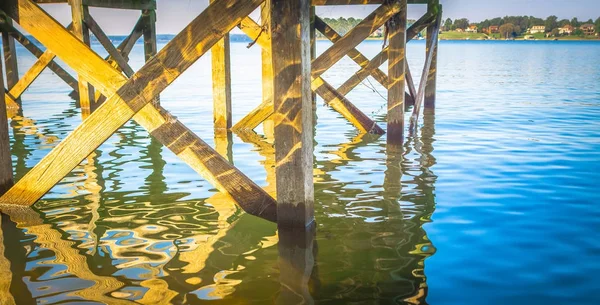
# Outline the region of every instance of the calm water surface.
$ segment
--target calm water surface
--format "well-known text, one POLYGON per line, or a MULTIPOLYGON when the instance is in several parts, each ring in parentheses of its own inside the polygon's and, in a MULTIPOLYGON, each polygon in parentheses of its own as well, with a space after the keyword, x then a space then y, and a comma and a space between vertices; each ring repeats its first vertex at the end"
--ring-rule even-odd
MULTIPOLYGON (((440 42, 437 114, 424 116, 418 134, 408 140, 400 152, 387 152, 384 138, 360 134, 338 114, 319 103, 315 140, 316 241, 306 250, 315 254, 315 265, 306 276, 310 278, 303 297, 320 304, 600 304, 600 245, 599 241, 600 213, 597 184, 600 176, 600 42, 440 42)), ((3 251, 0 261, 0 300, 14 299, 17 304, 101 303, 114 304, 239 304, 284 302, 280 277, 286 282, 294 277, 287 265, 298 257, 278 241, 277 226, 245 214, 135 123, 127 123, 37 204, 33 215, 16 220, 2 215, 3 251)), ((213 141, 210 56, 204 57, 162 94, 162 104, 206 141, 229 154, 234 164, 260 185, 274 192, 273 147, 263 132, 233 135, 231 144, 213 141)), ((80 112, 67 95, 71 89, 46 70, 23 97, 24 111, 10 121, 14 169, 18 180, 82 121, 80 112)), ((234 121, 238 120, 261 101, 259 48, 246 49, 245 43, 232 43, 234 121)), ((349 99, 385 127, 385 90, 370 79, 350 94, 349 99)), ((359 68, 346 58, 323 77, 338 87, 359 68)), ((408 54, 413 73, 418 78, 424 58, 424 41, 410 42, 408 54)), ((366 42, 358 48, 371 58, 381 50, 380 42, 366 42)), ((131 57, 134 68, 143 66, 143 45, 137 44, 131 57)), ((20 73, 24 73, 35 59, 20 48, 20 73)), ((331 44, 319 42, 320 53, 331 44)))

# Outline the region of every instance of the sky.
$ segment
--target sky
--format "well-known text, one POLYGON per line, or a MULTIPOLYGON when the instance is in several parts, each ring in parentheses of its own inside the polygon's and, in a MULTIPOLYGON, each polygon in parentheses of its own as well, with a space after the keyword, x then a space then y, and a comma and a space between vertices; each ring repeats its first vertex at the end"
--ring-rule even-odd
MULTIPOLYGON (((485 19, 510 15, 529 15, 544 18, 551 15, 557 15, 559 19, 577 17, 583 21, 600 17, 600 0, 461 0, 441 0, 444 11, 444 18, 467 18, 474 23, 485 19)), ((157 33, 162 34, 174 34, 179 32, 201 12, 208 4, 208 0, 157 0, 157 33)), ((128 34, 140 15, 139 11, 91 8, 90 11, 96 20, 109 35, 119 35, 128 34)), ((353 6, 329 6, 317 8, 317 14, 322 17, 350 17, 361 18, 366 16, 377 7, 372 5, 353 6)), ((63 24, 68 24, 70 20, 70 10, 67 4, 46 4, 42 7, 63 24)), ((409 5, 408 18, 417 19, 424 13, 426 5, 409 5)))

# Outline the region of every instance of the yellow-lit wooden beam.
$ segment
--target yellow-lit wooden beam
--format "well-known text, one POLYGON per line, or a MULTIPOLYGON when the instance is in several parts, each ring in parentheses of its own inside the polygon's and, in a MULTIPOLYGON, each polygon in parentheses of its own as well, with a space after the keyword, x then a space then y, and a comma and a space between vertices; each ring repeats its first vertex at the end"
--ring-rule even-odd
POLYGON ((225 34, 260 4, 261 0, 219 0, 212 4, 155 56, 137 73, 129 80, 73 36, 36 5, 28 0, 18 0, 18 11, 12 11, 25 29, 56 54, 103 93, 111 97, 93 114, 89 117, 2 197, 0 202, 27 205, 33 204, 121 126, 139 112, 135 119, 163 144, 173 151, 220 190, 229 194, 249 213, 271 220, 276 220, 275 202, 271 197, 178 121, 162 108, 156 109, 150 102, 201 56, 205 53, 225 34))

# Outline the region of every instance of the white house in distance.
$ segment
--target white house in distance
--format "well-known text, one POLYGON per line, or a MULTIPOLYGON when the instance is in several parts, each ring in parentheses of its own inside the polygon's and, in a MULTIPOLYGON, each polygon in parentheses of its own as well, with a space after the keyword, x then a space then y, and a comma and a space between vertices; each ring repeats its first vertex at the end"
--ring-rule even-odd
POLYGON ((478 28, 477 25, 471 24, 473 25, 470 25, 466 30, 465 28, 465 32, 470 33, 476 33, 478 32, 478 28))
POLYGON ((540 26, 535 26, 531 27, 530 32, 532 34, 541 33, 545 33, 546 27, 542 25, 538 25, 540 26))

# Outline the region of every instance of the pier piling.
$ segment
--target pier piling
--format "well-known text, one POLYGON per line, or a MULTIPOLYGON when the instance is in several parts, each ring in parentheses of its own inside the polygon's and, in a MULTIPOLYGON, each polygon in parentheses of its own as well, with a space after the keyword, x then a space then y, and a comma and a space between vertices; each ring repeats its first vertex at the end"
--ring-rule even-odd
POLYGON ((404 120, 406 76, 405 72, 407 63, 406 60, 406 35, 407 13, 407 0, 400 0, 400 11, 389 19, 387 23, 387 31, 389 44, 388 57, 388 74, 389 82, 388 87, 387 124, 387 141, 391 144, 399 144, 403 142, 404 138, 404 120))
MULTIPOLYGON (((83 0, 69 0, 69 4, 71 7, 73 26, 73 34, 87 45, 90 46, 90 32, 85 20, 85 16, 89 14, 88 6, 83 4, 83 0)), ((78 79, 79 85, 79 102, 82 112, 84 118, 90 114, 95 106, 94 89, 90 83, 80 75, 78 79)))
POLYGON ((313 128, 312 93, 310 89, 311 71, 310 62, 310 5, 309 0, 290 1, 286 0, 271 0, 271 18, 272 58, 274 78, 273 92, 275 135, 277 210, 279 227, 306 227, 314 221, 313 150, 313 128))
MULTIPOLYGON (((427 29, 427 37, 426 46, 427 50, 433 48, 433 53, 431 63, 427 75, 427 81, 425 91, 424 106, 425 110, 433 112, 435 109, 436 92, 437 80, 437 61, 438 47, 439 43, 437 37, 434 32, 440 30, 442 19, 436 19, 427 29), (432 39, 435 35, 436 39, 432 39)), ((437 15, 441 15, 441 7, 438 0, 430 0, 428 4, 428 12, 437 15)))
POLYGON ((440 0, 212 0, 207 8, 158 53, 156 27, 156 0, 6 0, 0 3, 0 23, 4 48, 8 89, 0 100, 0 202, 30 206, 38 200, 127 121, 132 119, 146 129, 154 139, 169 149, 223 193, 233 199, 248 213, 278 223, 279 227, 304 228, 314 223, 313 147, 315 123, 315 97, 320 96, 326 104, 357 128, 361 136, 370 133, 381 135, 386 131, 345 96, 370 76, 388 90, 387 106, 387 140, 390 148, 398 147, 404 140, 405 106, 414 104, 410 127, 416 125, 421 107, 434 109, 437 68, 437 43, 441 13, 440 0), (78 93, 85 121, 69 135, 13 186, 11 159, 6 118, 7 109, 20 109, 19 98, 47 66, 78 93), (215 147, 211 147, 159 104, 157 96, 208 50, 212 51, 215 147), (232 121, 231 68, 229 33, 236 25, 261 48, 262 68, 262 103, 234 126, 232 121), (269 176, 274 182, 277 201, 232 164, 232 130, 246 140, 262 122, 265 128, 266 146, 274 142, 275 157, 269 176), (135 9, 142 13, 130 35, 116 47, 89 13, 88 7, 135 9), (380 5, 345 36, 338 33, 317 16, 315 5, 358 5, 375 4, 380 5), (417 90, 406 59, 406 43, 428 28, 427 55, 424 71, 417 90), (350 57, 361 69, 336 89, 324 78, 324 73, 346 56, 350 57), (386 26, 389 45, 371 60, 357 50, 357 46, 380 28, 386 26), (40 3, 68 3, 71 7, 73 23, 67 30, 41 8, 40 3), (14 39, 39 59, 22 79, 18 79, 14 39), (146 65, 136 72, 129 65, 129 54, 137 40, 143 36, 146 65), (428 4, 428 12, 407 29, 408 4, 428 4), (110 54, 105 59, 90 49, 90 32, 110 54), (316 32, 320 32, 333 44, 317 57, 316 32), (12 25, 13 20, 44 46, 44 52, 12 25), (77 73, 79 82, 54 61, 58 57, 77 73), (261 5, 261 23, 254 21, 248 15, 261 5), (388 74, 379 68, 387 61, 388 74))
MULTIPOLYGON (((0 93, 0 196, 4 194, 13 184, 13 173, 11 155, 8 127, 9 127, 7 120, 7 109, 5 101, 5 95, 0 93)), ((3 76, 4 72, 2 61, 0 61, 0 84, 4 84, 3 76)), ((5 34, 3 32, 3 39, 5 34)))

